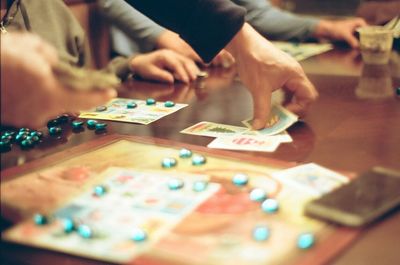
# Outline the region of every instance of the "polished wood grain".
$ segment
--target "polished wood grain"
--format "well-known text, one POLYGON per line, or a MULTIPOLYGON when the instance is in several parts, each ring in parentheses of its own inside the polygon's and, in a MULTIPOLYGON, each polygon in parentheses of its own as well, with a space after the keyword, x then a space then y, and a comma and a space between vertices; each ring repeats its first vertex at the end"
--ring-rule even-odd
MULTIPOLYGON (((307 74, 321 95, 304 118, 288 130, 294 142, 282 144, 275 153, 245 152, 234 152, 237 156, 243 155, 256 158, 271 158, 293 163, 303 163, 314 162, 335 170, 356 174, 378 165, 400 169, 400 97, 396 96, 395 89, 400 86, 400 55, 393 52, 390 64, 382 66, 367 66, 362 63, 359 52, 343 49, 336 50, 305 60, 302 64, 307 74)), ((126 82, 119 92, 119 96, 143 99, 153 97, 160 101, 171 100, 190 104, 186 108, 146 126, 126 123, 108 122, 107 135, 114 134, 154 137, 206 147, 212 138, 180 134, 179 131, 201 121, 209 121, 240 126, 242 121, 252 115, 252 104, 250 95, 237 78, 234 69, 208 69, 210 76, 206 81, 204 88, 195 83, 188 86, 182 84, 166 85, 135 80, 126 82)), ((400 232, 400 214, 398 209, 364 231, 360 240, 335 260, 332 264, 395 264, 400 258, 398 250, 398 236, 400 232)), ((104 137, 104 134, 96 134, 90 129, 74 135, 67 125, 63 137, 57 138, 46 137, 42 144, 30 151, 23 151, 14 146, 12 151, 1 155, 2 175, 6 171, 18 173, 18 168, 11 168, 64 150, 68 150, 90 140, 104 137)), ((11 264, 105 264, 71 256, 9 244, 2 242, 2 255, 11 264)))

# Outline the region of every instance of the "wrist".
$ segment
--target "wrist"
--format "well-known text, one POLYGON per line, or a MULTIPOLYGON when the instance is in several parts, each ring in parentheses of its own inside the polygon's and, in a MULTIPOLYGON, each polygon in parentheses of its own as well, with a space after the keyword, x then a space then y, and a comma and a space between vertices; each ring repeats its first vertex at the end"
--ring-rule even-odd
POLYGON ((320 22, 316 25, 315 30, 312 35, 316 38, 328 38, 330 35, 331 30, 332 26, 332 22, 327 20, 320 20, 320 22))

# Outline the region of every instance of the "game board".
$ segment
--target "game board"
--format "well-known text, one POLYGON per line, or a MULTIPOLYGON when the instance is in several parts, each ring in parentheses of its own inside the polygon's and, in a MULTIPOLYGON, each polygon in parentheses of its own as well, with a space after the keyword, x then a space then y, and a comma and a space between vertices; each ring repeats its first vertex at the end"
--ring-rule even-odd
POLYGON ((297 61, 301 61, 313 56, 323 53, 332 49, 333 49, 333 45, 328 43, 297 43, 287 42, 277 41, 273 41, 273 44, 296 59, 297 61))
MULTIPOLYGON (((152 178, 161 178, 166 175, 178 175, 185 179, 205 177, 216 187, 220 187, 217 191, 213 189, 190 205, 187 211, 169 223, 164 220, 155 236, 147 242, 146 247, 141 248, 127 239, 105 249, 102 243, 77 238, 75 244, 87 244, 93 247, 90 257, 117 263, 133 260, 136 264, 202 264, 320 264, 330 259, 355 238, 357 231, 341 229, 323 222, 306 217, 302 214, 303 204, 313 196, 270 175, 275 172, 293 166, 293 164, 240 154, 174 143, 163 140, 116 136, 107 136, 65 153, 58 154, 29 166, 29 174, 20 169, 6 171, 6 176, 17 173, 20 177, 1 183, 2 213, 7 217, 29 217, 36 212, 50 213, 65 207, 66 204, 88 195, 95 185, 115 176, 115 170, 125 170, 137 174, 148 174, 149 170, 159 172, 152 178), (280 210, 273 215, 261 211, 259 203, 250 201, 248 195, 253 186, 264 188, 272 198, 276 198, 280 203, 280 210), (316 236, 316 245, 310 250, 301 250, 296 247, 297 236, 303 232, 313 232, 316 236), (208 163, 198 166, 192 165, 191 160, 179 158, 179 150, 184 147, 191 149, 194 153, 205 155, 208 163), (260 242, 252 240, 251 231, 256 225, 267 225, 271 231, 271 237, 266 241, 260 242), (247 186, 239 187, 232 184, 231 179, 235 173, 246 173, 251 180, 247 186), (161 160, 166 157, 175 157, 178 161, 176 168, 162 169, 161 160), (116 258, 118 252, 130 246, 137 249, 123 259, 116 258)), ((28 219, 20 225, 4 234, 5 239, 23 244, 48 247, 37 243, 50 235, 39 231, 44 228, 33 225, 32 219, 28 219)), ((82 253, 61 247, 57 250, 82 256, 82 253)), ((98 205, 100 210, 105 212, 107 206, 98 205)), ((150 185, 142 189, 154 190, 150 185)), ((119 216, 113 212, 110 216, 119 216)))

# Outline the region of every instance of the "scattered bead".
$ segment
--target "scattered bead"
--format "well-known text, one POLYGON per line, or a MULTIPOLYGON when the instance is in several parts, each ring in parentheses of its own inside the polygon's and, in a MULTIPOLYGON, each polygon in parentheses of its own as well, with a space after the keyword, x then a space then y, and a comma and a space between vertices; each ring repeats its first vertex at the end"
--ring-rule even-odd
POLYGON ((164 104, 165 107, 174 107, 175 105, 176 104, 172 101, 166 101, 164 104))
POLYGON ((253 229, 252 234, 253 239, 257 241, 264 241, 268 239, 270 235, 270 231, 268 227, 266 226, 258 226, 253 229))
POLYGON ((184 148, 182 148, 179 153, 180 158, 190 158, 192 155, 192 151, 188 149, 184 148))
POLYGON ((35 136, 29 136, 25 139, 28 140, 29 140, 33 142, 34 143, 40 142, 38 141, 40 140, 38 136, 34 135, 35 136))
POLYGON ((208 182, 206 181, 198 180, 200 181, 195 181, 193 184, 193 191, 200 192, 204 191, 204 189, 205 191, 208 185, 208 182))
POLYGON ((106 106, 97 106, 95 110, 97 112, 102 112, 108 109, 107 108, 106 106))
POLYGON ((146 105, 154 105, 156 103, 155 99, 151 98, 147 98, 146 101, 146 105))
POLYGON ((173 178, 168 181, 168 186, 170 190, 177 190, 183 188, 184 184, 184 183, 181 179, 177 178, 173 178))
POLYGON ((48 129, 49 133, 49 134, 54 136, 56 135, 60 135, 62 132, 62 128, 59 126, 54 126, 56 127, 51 127, 48 129))
POLYGON ((43 136, 43 133, 40 131, 32 131, 30 134, 30 136, 37 136, 40 140, 43 136))
POLYGON ((10 142, 13 140, 13 136, 8 134, 5 134, 1 136, 1 141, 9 143, 10 142))
POLYGON ((134 102, 130 102, 126 104, 128 105, 126 106, 128 109, 132 109, 137 107, 137 104, 134 102))
POLYGON ((250 192, 249 196, 251 201, 261 202, 263 201, 267 198, 267 194, 266 191, 260 188, 255 188, 250 192))
POLYGON ((98 131, 105 130, 107 126, 107 124, 105 123, 97 123, 95 126, 95 130, 98 131))
POLYGON ((56 119, 51 119, 53 120, 49 120, 47 124, 48 129, 49 128, 54 127, 59 125, 59 121, 56 119))
POLYGON ((97 121, 95 120, 90 120, 92 119, 86 121, 86 123, 88 128, 90 129, 94 129, 97 123, 97 121))
POLYGON ((58 125, 67 123, 69 122, 69 118, 70 118, 68 114, 63 114, 59 116, 56 119, 56 120, 58 123, 58 125))
POLYGON ((28 134, 31 130, 28 128, 20 128, 19 132, 28 132, 28 134))
POLYGON ((89 238, 93 237, 93 232, 91 228, 89 226, 85 225, 80 225, 77 229, 78 234, 82 237, 85 238, 89 238))
POLYGON ((35 214, 33 218, 35 224, 38 225, 44 225, 48 223, 48 221, 47 217, 41 214, 35 214))
POLYGON ((161 163, 163 168, 171 168, 176 166, 177 164, 177 160, 174 158, 165 158, 161 161, 163 162, 161 163))
POLYGON ((315 242, 315 238, 313 234, 311 233, 303 233, 298 236, 297 243, 298 248, 303 249, 307 249, 313 246, 315 242))
POLYGON ((247 184, 249 179, 248 176, 242 173, 237 173, 239 174, 234 175, 232 179, 233 184, 235 184, 237 186, 243 186, 247 184))
POLYGON ((83 128, 83 126, 84 122, 82 121, 73 121, 71 124, 73 129, 78 130, 83 128))
POLYGON ((98 185, 94 187, 94 194, 99 197, 100 197, 106 194, 107 190, 105 186, 103 185, 98 185))
POLYGON ((202 165, 206 163, 206 158, 204 156, 200 155, 195 155, 194 157, 193 155, 192 161, 192 165, 193 165, 197 166, 202 165))
POLYGON ((19 132, 15 138, 16 142, 20 143, 27 138, 28 134, 29 133, 24 132, 20 132, 20 134, 19 132))
POLYGON ((261 206, 263 211, 268 213, 272 213, 276 212, 279 208, 279 204, 278 204, 277 200, 270 198, 271 199, 266 199, 262 204, 261 206))
POLYGON ((22 148, 27 148, 25 149, 33 147, 34 143, 33 141, 27 138, 28 139, 23 140, 20 144, 22 148))
POLYGON ((2 153, 10 151, 12 146, 9 142, 0 141, 0 152, 2 153))
POLYGON ((141 242, 147 239, 147 234, 144 230, 139 228, 135 228, 132 233, 132 240, 136 242, 141 242))
POLYGON ((74 231, 75 229, 75 223, 72 219, 68 218, 63 220, 63 229, 65 233, 70 233, 74 231))

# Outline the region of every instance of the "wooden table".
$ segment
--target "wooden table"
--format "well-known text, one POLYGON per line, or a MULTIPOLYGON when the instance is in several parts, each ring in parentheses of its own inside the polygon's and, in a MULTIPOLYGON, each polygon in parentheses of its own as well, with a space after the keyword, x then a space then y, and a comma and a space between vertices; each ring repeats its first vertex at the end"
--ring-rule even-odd
MULTIPOLYGON (((400 86, 400 54, 393 52, 390 65, 378 66, 363 65, 358 51, 336 49, 329 52, 309 59, 302 62, 303 67, 320 94, 318 101, 312 106, 307 116, 288 130, 295 141, 288 144, 282 144, 275 153, 246 152, 247 154, 300 163, 314 162, 326 167, 340 171, 358 173, 377 165, 400 169, 400 97, 396 95, 396 88, 400 86)), ((234 69, 210 69, 210 76, 207 80, 205 89, 197 88, 195 84, 188 86, 181 84, 171 86, 140 81, 130 81, 121 89, 120 96, 143 99, 153 97, 160 101, 170 100, 190 104, 188 107, 147 126, 142 125, 108 122, 107 135, 112 133, 155 137, 204 146, 210 142, 211 138, 180 134, 179 131, 201 121, 208 121, 241 126, 241 121, 252 115, 252 104, 250 95, 240 82, 236 80, 234 69)), ((396 211, 365 231, 359 240, 333 262, 333 264, 394 264, 400 260, 400 254, 398 250, 400 230, 400 212, 396 211)), ((67 133, 59 140, 49 139, 31 151, 22 151, 15 147, 11 152, 2 154, 1 161, 2 170, 44 157, 102 136, 87 130, 78 134, 67 133)), ((19 246, 2 242, 2 257, 12 264, 105 264, 62 254, 19 246)))

